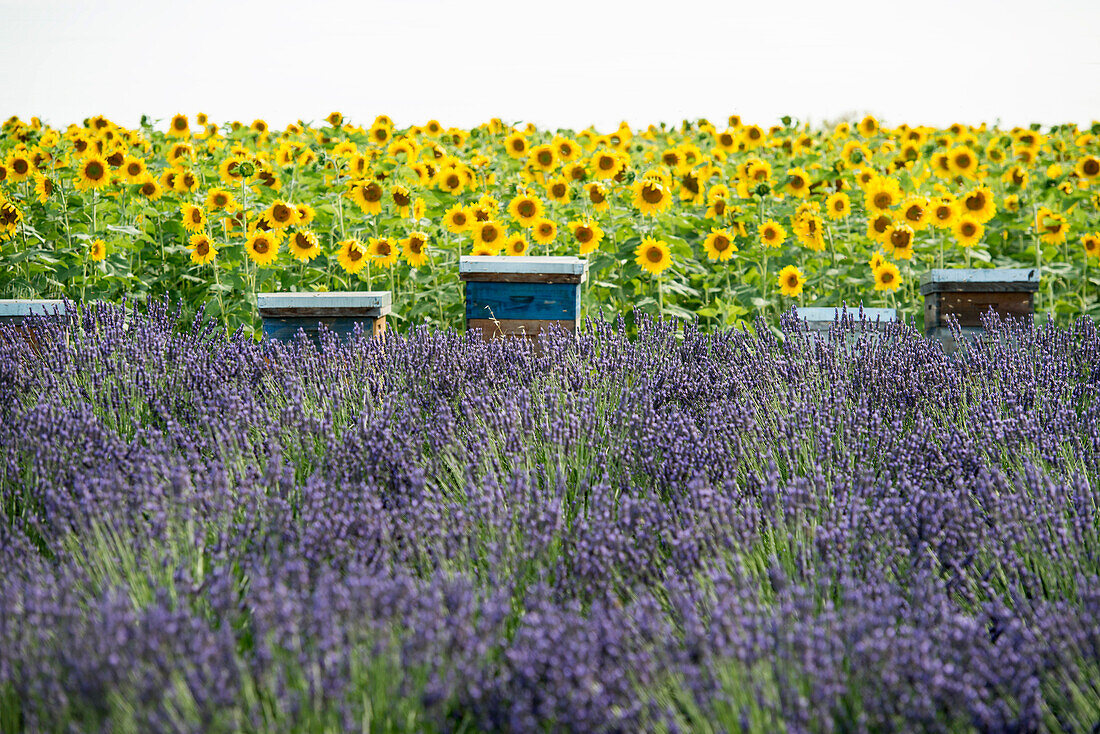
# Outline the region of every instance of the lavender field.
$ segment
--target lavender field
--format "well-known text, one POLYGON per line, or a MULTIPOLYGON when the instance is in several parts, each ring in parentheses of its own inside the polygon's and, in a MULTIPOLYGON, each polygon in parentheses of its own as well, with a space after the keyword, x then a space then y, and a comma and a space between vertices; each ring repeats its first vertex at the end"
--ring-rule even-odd
POLYGON ((578 338, 489 344, 451 332, 420 331, 322 348, 257 343, 154 303, 146 314, 108 306, 83 313, 77 324, 35 323, 33 344, 9 326, 0 335, 0 731, 741 732, 1090 731, 1100 719, 1100 332, 1091 320, 1018 332, 996 326, 994 337, 952 358, 906 326, 830 345, 786 323, 787 339, 741 332, 700 333, 642 319, 637 339, 609 324, 590 324, 578 338))

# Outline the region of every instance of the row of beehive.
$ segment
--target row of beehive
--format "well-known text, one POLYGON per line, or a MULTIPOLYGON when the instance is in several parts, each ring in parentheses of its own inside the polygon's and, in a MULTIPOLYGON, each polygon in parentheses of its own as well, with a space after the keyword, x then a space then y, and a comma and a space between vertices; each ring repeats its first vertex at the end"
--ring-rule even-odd
MULTIPOLYGON (((479 329, 486 340, 507 334, 534 337, 555 326, 573 332, 579 328, 581 287, 587 276, 586 261, 576 257, 551 257, 467 256, 460 260, 460 278, 465 282, 467 330, 479 329)), ((946 321, 953 316, 966 334, 981 330, 981 315, 991 309, 1001 315, 1028 319, 1033 313, 1032 294, 1039 288, 1036 270, 996 269, 931 270, 921 278, 921 291, 925 299, 925 333, 940 340, 949 349, 955 347, 946 321)), ((257 305, 266 338, 288 342, 302 331, 315 340, 322 325, 342 338, 351 334, 359 323, 364 334, 382 335, 392 306, 390 291, 375 292, 313 292, 257 294, 257 305)), ((52 313, 63 301, 0 301, 0 321, 20 320, 32 312, 52 313)), ((837 307, 799 308, 797 314, 811 329, 827 331, 839 313, 837 307)), ((881 323, 898 320, 895 309, 864 309, 867 319, 881 323)))

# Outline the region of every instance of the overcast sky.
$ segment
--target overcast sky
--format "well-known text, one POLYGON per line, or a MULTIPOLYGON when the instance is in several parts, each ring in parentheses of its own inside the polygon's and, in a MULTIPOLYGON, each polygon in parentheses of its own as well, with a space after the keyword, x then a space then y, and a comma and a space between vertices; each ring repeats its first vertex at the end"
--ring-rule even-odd
POLYGON ((144 114, 166 121, 172 114, 206 112, 216 121, 264 119, 278 127, 296 119, 319 120, 334 109, 367 124, 382 112, 403 126, 438 118, 444 125, 473 126, 494 116, 551 127, 615 127, 622 118, 635 125, 702 117, 718 122, 735 112, 748 121, 770 124, 786 113, 811 122, 870 111, 888 124, 1003 123, 1088 123, 1100 117, 1100 0, 925 0, 921 2, 805 0, 743 2, 688 0, 665 2, 422 0, 318 0, 233 2, 229 0, 0 0, 3 31, 0 118, 37 115, 58 126, 98 113, 131 126, 144 114))

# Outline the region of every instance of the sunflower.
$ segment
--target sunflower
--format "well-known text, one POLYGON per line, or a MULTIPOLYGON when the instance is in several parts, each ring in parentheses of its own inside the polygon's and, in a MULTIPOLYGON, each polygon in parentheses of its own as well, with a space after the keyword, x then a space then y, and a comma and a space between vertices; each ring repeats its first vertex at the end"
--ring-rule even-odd
POLYGON ((261 230, 255 230, 246 241, 246 254, 259 266, 266 266, 272 264, 277 259, 279 250, 279 241, 274 233, 261 230))
POLYGON ((1037 212, 1036 221, 1036 228, 1040 235, 1040 239, 1046 244, 1060 244, 1065 241, 1068 230, 1068 223, 1062 214, 1056 213, 1046 207, 1040 207, 1037 212))
POLYGON ((46 203, 49 197, 53 195, 55 188, 53 180, 47 176, 36 172, 35 177, 35 191, 38 201, 42 203, 46 203))
POLYGON ((705 171, 701 169, 697 171, 690 170, 686 171, 680 176, 679 183, 679 197, 681 201, 696 205, 702 204, 705 200, 705 193, 703 183, 705 171))
POLYGON ((145 180, 140 185, 137 190, 138 193, 151 201, 157 201, 161 196, 163 191, 160 185, 151 176, 147 176, 145 180))
POLYGON ((788 265, 780 271, 777 279, 782 295, 793 298, 802 294, 806 279, 800 269, 792 265, 788 265))
POLYGON ((173 188, 176 192, 183 193, 187 193, 196 191, 199 185, 199 181, 194 172, 188 169, 176 171, 173 181, 173 188))
POLYGON ((643 178, 636 181, 632 186, 634 193, 633 204, 644 215, 654 215, 668 209, 672 202, 670 192, 659 182, 652 179, 643 178))
POLYGON ((15 232, 23 218, 22 211, 11 202, 7 201, 0 194, 0 233, 10 236, 15 232))
POLYGON ((591 204, 597 212, 607 211, 610 206, 607 196, 607 191, 600 182, 591 182, 585 185, 585 191, 591 204))
POLYGON ((787 179, 784 187, 785 191, 797 197, 802 198, 809 196, 810 192, 810 178, 808 173, 802 168, 792 168, 787 171, 787 179))
POLYGON ((671 252, 669 246, 666 242, 646 236, 635 250, 635 262, 652 275, 659 275, 671 265, 671 252))
POLYGON ((930 221, 932 225, 940 229, 945 229, 953 227, 959 215, 958 202, 948 197, 940 197, 931 203, 930 208, 930 221))
POLYGON ((343 122, 343 115, 339 112, 334 111, 329 114, 325 119, 331 127, 339 127, 343 122))
POLYGON ((826 246, 824 235, 824 223, 820 216, 813 212, 807 212, 792 219, 792 228, 800 243, 812 250, 818 252, 825 250, 826 246))
POLYGON ((392 268, 398 261, 400 253, 397 244, 386 237, 369 238, 367 250, 373 261, 386 268, 392 268))
POLYGON ((434 179, 435 186, 441 190, 454 195, 461 194, 468 183, 472 181, 472 177, 466 175, 462 169, 454 166, 447 166, 439 170, 434 179))
POLYGON ((520 159, 526 157, 529 148, 529 144, 522 132, 513 132, 504 139, 504 146, 507 153, 511 158, 520 159))
POLYGON ((425 217, 427 206, 425 200, 421 197, 417 197, 413 202, 411 210, 411 218, 419 222, 421 220, 425 217))
POLYGON ((886 261, 885 257, 881 251, 876 250, 872 255, 868 263, 873 272, 875 270, 886 261))
POLYGON ((975 246, 980 242, 984 234, 984 227, 978 219, 969 213, 964 213, 953 223, 952 230, 956 239, 961 246, 967 248, 975 246))
POLYGON ((403 258, 413 267, 420 267, 428 262, 428 255, 427 251, 428 235, 422 232, 414 231, 409 234, 401 243, 403 258))
POLYGON ((972 150, 965 146, 958 146, 948 151, 947 155, 949 168, 952 174, 969 178, 974 177, 978 167, 978 157, 972 150))
POLYGON ((1091 233, 1085 235, 1080 239, 1087 258, 1088 257, 1100 258, 1100 233, 1091 233))
POLYGON ((567 203, 571 198, 571 190, 568 182, 564 177, 558 176, 547 182, 546 187, 547 196, 552 200, 558 203, 567 203))
POLYGON ((732 254, 738 250, 734 242, 733 236, 728 230, 712 228, 710 234, 708 234, 704 241, 704 248, 709 259, 713 261, 727 261, 732 258, 732 254))
POLYGON ((381 185, 375 181, 358 180, 351 183, 350 197, 365 214, 380 214, 382 210, 382 204, 383 190, 381 185))
POLYGON ((144 179, 147 173, 147 166, 143 159, 133 156, 128 156, 122 161, 121 171, 126 180, 131 184, 138 183, 144 179))
POLYGON ((1029 179, 1029 174, 1027 168, 1021 165, 1013 165, 1006 170, 1001 176, 1001 180, 1006 186, 1010 186, 1023 189, 1027 186, 1029 179))
POLYGON ((578 162, 576 163, 570 163, 563 168, 563 174, 566 179, 570 181, 584 181, 587 177, 587 170, 583 164, 583 163, 578 162))
POLYGON ((711 197, 708 193, 708 205, 706 213, 706 217, 710 219, 724 219, 728 214, 733 213, 734 210, 730 208, 726 198, 722 197, 711 197))
POLYGON ((89 258, 94 262, 100 262, 104 260, 106 255, 106 243, 101 239, 95 239, 90 244, 88 254, 89 258))
POLYGON ((199 233, 192 236, 189 241, 189 248, 191 251, 191 259, 194 264, 201 265, 213 261, 217 254, 217 250, 212 241, 205 233, 199 233))
POLYGON ((523 227, 530 228, 541 217, 544 210, 544 205, 538 197, 525 193, 520 193, 509 202, 508 212, 517 223, 523 227))
POLYGON ((181 207, 182 220, 181 224, 188 232, 198 232, 204 229, 206 222, 206 216, 202 209, 189 203, 184 203, 181 207))
POLYGON ((892 292, 897 291, 900 286, 900 272, 898 267, 893 263, 887 262, 883 262, 873 269, 873 273, 875 284, 874 289, 877 291, 885 291, 892 292))
POLYGON ((273 229, 284 229, 298 223, 298 211, 295 205, 282 200, 275 200, 267 209, 263 214, 273 229))
POLYGON ((511 256, 523 256, 527 254, 528 250, 528 243, 526 237, 523 233, 517 233, 507 236, 505 247, 505 252, 511 256))
POLYGON ((618 151, 608 148, 602 148, 593 155, 590 164, 594 178, 604 180, 614 178, 623 170, 626 162, 623 155, 618 151))
POLYGON ((1094 155, 1087 155, 1077 161, 1075 168, 1077 175, 1081 178, 1089 180, 1093 180, 1100 176, 1100 158, 1094 155))
POLYGON ((210 211, 231 211, 237 208, 236 202, 232 194, 227 190, 220 188, 213 188, 208 193, 205 202, 206 208, 210 211))
MULTIPOLYGON (((77 170, 77 187, 83 190, 92 189, 100 189, 108 185, 110 178, 108 165, 104 159, 97 155, 90 155, 81 161, 77 170)), ((9 162, 9 171, 12 168, 9 162)))
POLYGON ((531 166, 540 171, 545 173, 553 171, 558 165, 557 155, 553 147, 548 144, 540 144, 530 149, 528 160, 531 166))
POLYGON ((503 227, 497 221, 489 220, 490 221, 478 222, 473 225, 473 235, 475 243, 499 251, 503 245, 505 232, 503 227))
POLYGON ((579 247, 580 255, 586 255, 596 250, 604 238, 604 233, 601 227, 594 221, 587 217, 580 220, 569 222, 567 225, 579 247))
POLYGON ((903 202, 901 209, 901 220, 912 228, 914 232, 919 232, 927 228, 931 221, 932 213, 929 201, 922 197, 912 197, 903 202))
POLYGON ((903 222, 894 222, 887 231, 883 244, 886 251, 896 259, 911 259, 913 254, 914 234, 913 228, 903 222))
POLYGON ((249 177, 255 173, 255 166, 247 156, 241 155, 236 155, 225 159, 219 164, 219 176, 225 183, 232 184, 236 184, 249 177))
POLYGON ((850 200, 847 194, 843 192, 836 192, 829 196, 825 206, 828 217, 833 220, 843 219, 851 214, 851 207, 850 200))
POLYGON ((899 204, 901 199, 900 185, 896 179, 880 176, 871 181, 865 192, 865 204, 869 214, 888 211, 899 204))
POLYGON ((168 134, 175 137, 188 137, 190 133, 188 117, 182 114, 177 114, 172 119, 169 126, 169 130, 168 134))
POLYGON ((404 218, 409 215, 410 208, 412 201, 410 190, 406 186, 399 184, 394 184, 390 190, 390 196, 399 217, 404 218))
POLYGON ((367 253, 358 239, 353 238, 337 242, 337 258, 339 263, 345 272, 351 274, 358 274, 369 261, 367 253))
POLYGON ((964 194, 959 201, 959 207, 962 212, 970 215, 983 224, 993 217, 997 211, 992 191, 987 186, 980 186, 964 194))
POLYGON ((461 233, 470 229, 474 221, 474 218, 468 208, 458 204, 454 204, 444 213, 444 224, 449 231, 455 233, 461 233))
POLYGON ((865 117, 858 123, 857 128, 864 137, 872 137, 879 131, 879 122, 872 116, 869 115, 865 117))
POLYGON ((787 238, 787 232, 783 227, 773 220, 769 219, 761 224, 758 230, 761 242, 766 246, 772 248, 779 248, 787 238))
POLYGON ((556 238, 557 232, 557 224, 551 220, 546 218, 540 218, 535 223, 532 229, 532 237, 538 244, 549 245, 556 238))
POLYGON ((288 247, 290 254, 301 262, 307 262, 319 255, 320 251, 319 241, 316 235, 308 229, 299 229, 288 237, 288 247))

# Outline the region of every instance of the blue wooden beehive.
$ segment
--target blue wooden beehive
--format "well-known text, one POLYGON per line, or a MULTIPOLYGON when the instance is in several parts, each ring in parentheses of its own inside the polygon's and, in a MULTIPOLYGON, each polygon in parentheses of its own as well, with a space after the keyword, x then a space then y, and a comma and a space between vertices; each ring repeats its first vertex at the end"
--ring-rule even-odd
POLYGON ((17 326, 16 333, 21 333, 23 339, 38 353, 40 346, 32 329, 24 328, 29 318, 36 317, 51 317, 64 318, 67 314, 66 303, 62 300, 40 299, 5 299, 0 301, 0 324, 17 326))
POLYGON ((514 256, 463 256, 460 260, 460 277, 466 284, 466 324, 468 330, 479 329, 485 341, 502 336, 520 336, 535 337, 555 326, 576 334, 580 317, 581 285, 587 277, 587 260, 575 257, 545 256, 518 257, 514 256))
POLYGON ((319 333, 322 325, 343 340, 353 335, 357 324, 361 325, 362 334, 377 336, 382 335, 386 328, 386 316, 391 310, 391 295, 390 291, 366 292, 333 292, 265 293, 257 294, 257 309, 263 321, 263 331, 266 339, 285 342, 293 341, 301 330, 315 342, 319 342, 319 333))

